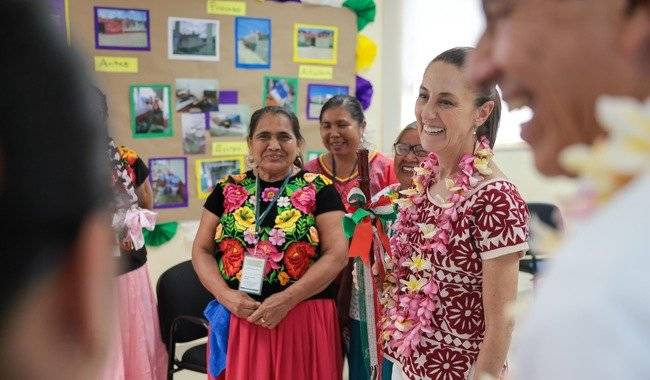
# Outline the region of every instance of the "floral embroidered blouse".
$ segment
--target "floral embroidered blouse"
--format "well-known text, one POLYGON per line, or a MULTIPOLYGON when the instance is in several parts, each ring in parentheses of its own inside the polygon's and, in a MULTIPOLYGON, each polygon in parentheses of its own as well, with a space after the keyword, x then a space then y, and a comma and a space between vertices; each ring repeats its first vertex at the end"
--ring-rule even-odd
MULTIPOLYGON (((227 176, 217 184, 205 203, 204 208, 219 217, 220 221, 215 231, 216 255, 220 273, 230 288, 238 289, 244 255, 248 254, 267 259, 261 296, 250 295, 260 301, 273 294, 281 291, 300 279, 308 269, 320 256, 320 240, 315 218, 321 214, 332 211, 344 211, 343 205, 331 181, 325 176, 301 171, 290 178, 284 190, 264 220, 259 221, 259 234, 254 234, 256 197, 261 196, 261 210, 265 210, 281 189, 283 180, 276 182, 259 181, 261 194, 256 194, 256 178, 251 170, 245 174, 227 176)), ((327 289, 311 298, 334 298, 336 292, 331 284, 327 289)))
POLYGON ((411 352, 401 356, 391 347, 391 336, 385 336, 384 351, 388 358, 400 365, 408 379, 435 379, 456 380, 465 379, 477 358, 484 336, 485 324, 482 297, 482 262, 486 260, 527 250, 528 221, 529 217, 527 206, 514 185, 504 179, 495 179, 478 185, 457 210, 457 217, 452 220, 452 233, 445 253, 434 248, 424 236, 421 226, 435 223, 443 209, 429 194, 421 204, 410 206, 411 210, 401 210, 396 223, 401 224, 399 232, 391 238, 392 262, 404 262, 401 266, 395 265, 394 283, 388 292, 407 291, 407 280, 423 268, 415 268, 413 257, 419 256, 427 262, 427 269, 439 283, 438 304, 433 313, 432 333, 423 333, 418 347, 411 352))

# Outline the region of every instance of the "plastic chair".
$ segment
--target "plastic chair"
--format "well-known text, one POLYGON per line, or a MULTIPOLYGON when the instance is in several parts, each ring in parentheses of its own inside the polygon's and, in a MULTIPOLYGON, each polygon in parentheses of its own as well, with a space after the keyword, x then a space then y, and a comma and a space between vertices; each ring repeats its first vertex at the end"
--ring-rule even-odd
MULTIPOLYGON (((547 203, 528 203, 528 207, 531 215, 531 217, 535 216, 544 223, 556 230, 561 228, 561 215, 559 210, 555 205, 547 203)), ((546 259, 540 258, 538 252, 537 254, 532 248, 519 263, 519 271, 529 273, 535 276, 540 270, 540 264, 543 264, 546 259)), ((535 232, 532 230, 531 234, 535 232)))
POLYGON ((188 260, 172 267, 164 272, 160 277, 157 283, 158 311, 162 339, 167 346, 169 359, 166 379, 171 380, 176 372, 185 369, 206 374, 206 343, 196 345, 186 350, 180 360, 175 357, 176 343, 184 343, 205 337, 208 333, 208 323, 203 317, 203 311, 205 307, 214 297, 202 285, 193 269, 191 261, 188 260))

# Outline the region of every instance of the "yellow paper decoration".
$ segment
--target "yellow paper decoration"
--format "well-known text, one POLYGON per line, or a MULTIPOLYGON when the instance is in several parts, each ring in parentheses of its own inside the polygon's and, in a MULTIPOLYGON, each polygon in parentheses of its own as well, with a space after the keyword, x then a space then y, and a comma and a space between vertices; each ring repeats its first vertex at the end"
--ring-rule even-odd
POLYGON ((367 71, 373 64, 377 54, 377 45, 372 39, 360 33, 357 36, 356 61, 356 72, 359 73, 367 71))

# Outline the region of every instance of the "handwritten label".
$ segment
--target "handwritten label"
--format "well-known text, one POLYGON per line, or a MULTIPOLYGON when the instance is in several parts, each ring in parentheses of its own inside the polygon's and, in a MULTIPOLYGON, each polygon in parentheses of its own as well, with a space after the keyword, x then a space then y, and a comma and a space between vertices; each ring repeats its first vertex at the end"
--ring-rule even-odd
POLYGON ((242 16, 246 15, 246 3, 241 1, 229 1, 211 0, 207 0, 207 13, 210 14, 225 15, 238 16, 242 16))
POLYGON ((333 78, 333 67, 329 66, 305 65, 299 65, 299 78, 308 79, 329 80, 333 78))
POLYGON ((229 141, 227 142, 212 142, 212 155, 216 156, 231 155, 248 155, 248 147, 246 142, 236 141, 229 141))
POLYGON ((138 58, 134 57, 121 57, 99 56, 95 56, 95 70, 99 72, 127 73, 138 73, 138 58))

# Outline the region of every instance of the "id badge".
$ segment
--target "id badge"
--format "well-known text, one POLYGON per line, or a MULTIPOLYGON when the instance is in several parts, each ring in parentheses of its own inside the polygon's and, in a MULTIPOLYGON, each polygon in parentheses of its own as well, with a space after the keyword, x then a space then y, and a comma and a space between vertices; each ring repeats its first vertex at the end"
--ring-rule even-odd
POLYGON ((240 278, 239 290, 248 293, 257 295, 261 295, 264 272, 264 270, 266 263, 266 259, 247 255, 244 258, 241 279, 240 278))

